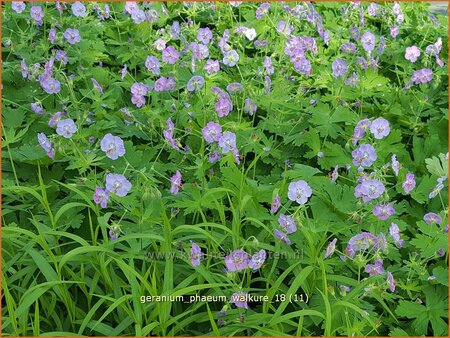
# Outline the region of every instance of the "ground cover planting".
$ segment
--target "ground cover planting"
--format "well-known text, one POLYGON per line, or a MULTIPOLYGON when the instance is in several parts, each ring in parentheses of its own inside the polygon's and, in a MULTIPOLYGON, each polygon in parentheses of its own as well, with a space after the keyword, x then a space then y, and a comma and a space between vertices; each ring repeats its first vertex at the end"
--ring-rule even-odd
POLYGON ((285 336, 448 336, 448 27, 446 15, 433 11, 428 3, 388 2, 27 2, 2 2, 2 334, 17 336, 285 336))

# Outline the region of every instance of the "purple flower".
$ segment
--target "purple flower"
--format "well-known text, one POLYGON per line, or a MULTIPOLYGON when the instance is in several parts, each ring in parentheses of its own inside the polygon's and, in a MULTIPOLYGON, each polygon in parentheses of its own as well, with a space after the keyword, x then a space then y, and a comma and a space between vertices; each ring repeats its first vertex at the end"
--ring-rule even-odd
POLYGON ((178 39, 179 37, 180 31, 181 33, 180 25, 178 21, 174 21, 171 26, 170 31, 171 34, 173 39, 178 39))
POLYGON ((145 62, 145 65, 148 70, 153 74, 158 75, 160 74, 160 63, 158 59, 154 56, 148 56, 145 62))
POLYGON ((359 80, 358 76, 356 72, 353 72, 351 76, 347 77, 344 81, 344 84, 351 87, 356 87, 358 85, 359 81, 359 80))
POLYGON ((202 60, 208 57, 209 55, 209 50, 207 46, 203 44, 191 43, 191 48, 193 57, 198 60, 202 60))
POLYGON ((237 82, 233 82, 235 83, 229 83, 231 84, 227 85, 226 89, 230 94, 234 94, 242 92, 243 89, 241 84, 237 82))
POLYGON ((190 77, 192 78, 188 81, 186 88, 187 90, 191 92, 194 91, 199 91, 203 88, 205 81, 203 77, 197 75, 197 76, 190 77))
POLYGON ((338 169, 340 168, 337 166, 336 165, 331 175, 331 182, 333 182, 334 183, 337 179, 339 176, 338 169))
POLYGON ((93 197, 94 202, 99 205, 102 207, 100 208, 106 208, 109 200, 109 192, 107 189, 103 188, 97 187, 93 197))
POLYGON ((40 84, 46 93, 51 94, 59 93, 60 89, 61 89, 59 81, 53 78, 47 77, 49 78, 44 78, 40 80, 40 84))
POLYGON ((378 4, 372 2, 368 7, 368 14, 369 16, 376 17, 378 13, 378 4))
POLYGON ((409 172, 406 176, 404 182, 402 183, 402 187, 406 194, 409 194, 415 187, 416 183, 414 174, 409 172))
POLYGON ((354 133, 352 137, 352 141, 353 145, 356 145, 357 141, 358 141, 363 138, 367 129, 370 127, 371 123, 372 122, 368 119, 364 119, 360 121, 359 121, 356 126, 354 130, 354 133))
POLYGON ((282 214, 280 214, 278 221, 281 227, 289 234, 293 233, 297 231, 297 227, 294 219, 293 218, 293 217, 282 214))
POLYGON ((62 136, 67 139, 71 138, 74 133, 78 130, 76 125, 72 119, 61 119, 57 124, 56 131, 58 135, 62 136))
POLYGON ((224 95, 220 95, 219 100, 216 102, 215 107, 218 117, 222 117, 226 116, 232 111, 233 107, 232 101, 231 100, 228 95, 229 94, 222 94, 224 95))
POLYGON ((38 136, 37 134, 39 144, 44 150, 51 159, 54 159, 54 150, 52 145, 50 141, 44 133, 38 133, 38 136))
POLYGON ((118 196, 122 197, 127 195, 130 190, 132 186, 132 184, 121 174, 115 174, 109 173, 106 177, 106 189, 110 192, 115 194, 118 196))
POLYGON ((211 40, 213 36, 213 35, 210 29, 208 28, 200 28, 198 31, 197 36, 197 40, 205 44, 208 44, 211 40))
POLYGON ((292 31, 292 27, 283 20, 282 20, 277 24, 277 28, 276 28, 278 32, 284 35, 290 35, 292 31))
POLYGON ((385 190, 385 188, 383 184, 378 180, 374 179, 366 179, 356 186, 354 196, 357 198, 362 198, 363 202, 367 203, 377 198, 383 194, 385 190))
POLYGON ((226 65, 230 67, 232 67, 236 65, 239 60, 239 56, 237 52, 234 50, 229 50, 224 53, 223 62, 226 65))
POLYGON ((247 253, 243 250, 237 249, 230 253, 230 255, 229 255, 224 258, 227 271, 231 272, 244 270, 247 266, 249 262, 249 258, 247 253))
POLYGON ((120 137, 112 135, 113 134, 109 133, 104 136, 100 142, 101 150, 105 152, 107 157, 113 160, 117 159, 125 154, 125 149, 123 140, 120 137))
POLYGON ((237 292, 235 292, 231 297, 231 303, 235 304, 237 308, 238 307, 241 308, 248 309, 247 299, 248 297, 248 293, 245 293, 241 291, 237 292))
POLYGON ((92 83, 94 87, 99 93, 103 94, 103 89, 102 87, 95 78, 91 78, 92 83))
POLYGON ((146 100, 144 96, 136 95, 132 95, 131 102, 137 106, 139 108, 141 108, 144 104, 145 106, 146 100))
POLYGON ((26 6, 24 2, 20 1, 14 1, 11 3, 11 7, 16 13, 20 14, 21 13, 25 10, 26 6))
POLYGON ((265 93, 268 94, 271 92, 271 88, 272 82, 271 78, 269 76, 265 76, 264 79, 264 81, 265 93))
POLYGON ((374 235, 367 232, 363 232, 354 236, 348 241, 347 246, 345 250, 346 254, 351 258, 353 258, 357 251, 364 251, 368 249, 372 246, 374 250, 378 248, 378 238, 374 235))
POLYGON ((329 244, 327 247, 324 257, 325 259, 329 257, 334 253, 337 240, 337 238, 334 238, 329 244))
POLYGON ((352 152, 353 162, 354 165, 364 167, 369 167, 376 161, 377 157, 377 156, 376 152, 373 146, 369 144, 362 144, 356 149, 352 152))
POLYGON ((301 57, 295 62, 294 63, 294 69, 299 73, 303 75, 308 76, 311 74, 312 67, 311 63, 307 58, 303 57, 301 57))
POLYGON ((374 48, 375 46, 376 39, 374 34, 370 32, 366 32, 362 35, 361 40, 361 42, 364 50, 370 53, 374 48))
POLYGON ((398 175, 400 168, 400 163, 397 161, 396 154, 393 154, 391 160, 391 166, 394 172, 395 176, 399 176, 398 175))
POLYGON ((388 283, 390 291, 393 292, 395 291, 395 281, 391 272, 387 272, 387 278, 386 282, 388 283))
POLYGON ((53 128, 56 127, 57 123, 59 122, 63 115, 67 115, 66 114, 65 112, 56 112, 51 119, 50 119, 48 123, 49 127, 53 128))
POLYGON ((131 92, 133 95, 142 96, 146 95, 148 92, 148 87, 144 84, 135 82, 131 87, 131 92))
POLYGON ((219 137, 218 144, 221 149, 223 153, 227 153, 236 149, 236 136, 233 132, 228 131, 219 137))
POLYGON ((367 264, 365 270, 366 273, 369 273, 369 276, 374 276, 382 274, 385 272, 383 266, 383 261, 379 259, 378 258, 375 262, 375 264, 367 264))
POLYGON ((274 198, 271 205, 271 211, 269 211, 273 214, 275 214, 278 210, 280 206, 281 202, 281 198, 280 197, 277 192, 277 194, 274 198))
POLYGON ((258 270, 264 264, 266 257, 266 251, 263 249, 253 255, 248 263, 249 268, 250 268, 253 270, 258 270))
POLYGON ((291 244, 291 242, 286 234, 282 232, 277 229, 274 231, 274 235, 278 238, 285 243, 289 245, 291 244))
POLYGON ((268 13, 270 8, 270 3, 266 2, 264 3, 262 3, 257 9, 255 13, 255 15, 257 19, 261 19, 265 17, 268 13))
POLYGON ((257 107, 255 103, 249 98, 246 98, 244 101, 244 111, 248 113, 251 116, 253 116, 257 109, 257 107))
POLYGON ((135 24, 140 24, 146 20, 147 18, 146 14, 145 13, 142 9, 138 8, 132 13, 131 14, 131 18, 135 24))
POLYGON ((34 102, 36 103, 31 103, 31 109, 37 114, 41 115, 45 112, 44 111, 39 102, 34 102))
POLYGON ((356 52, 356 45, 354 43, 348 42, 343 44, 342 44, 340 48, 343 53, 348 54, 355 54, 356 52))
POLYGON ((30 10, 30 14, 31 18, 35 20, 37 25, 39 26, 43 24, 42 20, 44 16, 44 13, 41 7, 42 6, 32 6, 30 10))
POLYGON ((395 214, 395 211, 391 203, 383 205, 379 204, 377 204, 373 209, 373 211, 372 211, 375 216, 381 220, 386 220, 391 216, 395 214))
POLYGON ((354 40, 358 40, 360 36, 360 32, 358 27, 357 26, 353 26, 351 27, 350 28, 350 38, 354 40))
POLYGON ((403 246, 404 242, 404 241, 400 239, 400 230, 397 224, 392 222, 390 227, 389 230, 389 235, 391 236, 395 243, 398 248, 400 248, 403 246))
POLYGON ((216 60, 208 59, 205 64, 204 68, 208 74, 209 75, 216 73, 220 70, 220 65, 218 60, 216 60))
POLYGON ((172 46, 169 46, 165 48, 162 53, 162 60, 167 63, 170 64, 175 64, 179 57, 179 54, 177 50, 172 46))
POLYGON ((338 58, 332 63, 333 77, 335 77, 336 78, 344 76, 347 70, 347 64, 343 59, 339 58, 338 58))
POLYGON ((74 15, 77 17, 86 17, 87 13, 86 12, 86 8, 83 3, 82 3, 78 1, 76 2, 74 2, 71 7, 73 15, 74 15))
POLYGON ((431 225, 435 224, 439 224, 439 226, 442 222, 442 218, 440 215, 431 212, 424 215, 423 219, 427 224, 431 225))
POLYGON ((399 32, 399 27, 397 26, 391 26, 390 29, 390 33, 391 37, 395 39, 398 36, 399 32))
POLYGON ((274 73, 274 69, 271 58, 268 56, 267 56, 264 58, 263 65, 265 68, 267 74, 270 75, 274 73))
POLYGON ((291 182, 288 187, 288 197, 291 201, 295 201, 299 204, 301 205, 305 204, 308 200, 308 198, 312 195, 312 191, 309 185, 303 180, 298 180, 300 181, 291 182))
POLYGON ((414 46, 408 47, 406 48, 405 55, 405 59, 411 62, 412 63, 416 62, 419 57, 421 53, 419 48, 418 47, 413 45, 414 46))
POLYGON ((192 244, 190 252, 190 258, 192 266, 194 266, 195 267, 200 265, 201 255, 201 249, 196 243, 192 242, 192 244))
POLYGON ((208 161, 213 164, 217 162, 219 159, 220 161, 221 156, 219 152, 215 151, 211 153, 208 157, 208 161))
POLYGON ((211 121, 202 129, 202 133, 205 140, 208 143, 218 142, 219 140, 222 135, 222 128, 220 124, 211 121))
POLYGON ((81 41, 81 39, 79 31, 76 29, 69 28, 63 33, 64 37, 68 43, 72 44, 72 45, 77 43, 81 41))
POLYGON ((48 38, 51 43, 54 43, 56 38, 56 29, 52 28, 51 28, 49 32, 48 38))
POLYGON ((67 64, 68 60, 68 58, 66 52, 63 50, 57 50, 55 53, 55 59, 63 63, 63 64, 67 64))
POLYGON ((170 178, 171 184, 170 193, 174 195, 178 194, 179 190, 182 186, 182 178, 181 173, 177 170, 175 174, 170 178))
POLYGON ((390 128, 389 124, 387 120, 383 118, 377 118, 371 123, 370 128, 371 133, 374 135, 375 139, 381 139, 387 136, 390 132, 390 128))
POLYGON ((425 69, 421 69, 414 72, 411 78, 411 82, 415 84, 424 84, 429 82, 432 81, 433 75, 433 73, 431 69, 423 68, 425 69))

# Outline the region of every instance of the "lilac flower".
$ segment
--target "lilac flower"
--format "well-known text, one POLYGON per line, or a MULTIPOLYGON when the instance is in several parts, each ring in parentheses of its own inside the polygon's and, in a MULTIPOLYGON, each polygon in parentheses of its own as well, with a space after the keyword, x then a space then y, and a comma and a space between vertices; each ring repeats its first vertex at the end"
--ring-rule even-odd
POLYGON ((173 39, 175 39, 175 40, 179 38, 179 35, 181 31, 179 22, 178 21, 174 21, 170 29, 170 33, 173 39))
POLYGON ((197 40, 205 44, 208 44, 211 40, 213 36, 213 35, 210 29, 208 28, 200 28, 197 34, 197 40))
POLYGON ((219 137, 218 144, 221 149, 223 153, 227 153, 236 149, 236 136, 233 132, 228 131, 219 137))
POLYGON ((334 253, 337 240, 337 238, 334 238, 329 244, 327 247, 324 257, 325 259, 329 257, 334 253))
POLYGON ((274 69, 271 58, 268 56, 267 56, 264 58, 263 65, 265 68, 267 74, 270 75, 274 73, 274 69))
POLYGON ((34 102, 36 103, 31 103, 31 109, 37 114, 41 115, 45 112, 44 111, 39 102, 34 102))
POLYGON ((38 133, 38 136, 37 134, 39 144, 44 150, 51 159, 54 159, 54 150, 52 145, 50 141, 44 133, 38 133))
POLYGON ((220 161, 221 156, 219 152, 215 151, 211 153, 208 157, 208 161, 213 164, 217 162, 219 159, 220 161))
POLYGON ((136 82, 131 86, 131 92, 133 95, 142 96, 146 95, 148 92, 148 88, 145 84, 136 82))
POLYGON ((237 308, 238 307, 241 308, 248 309, 247 298, 248 298, 248 294, 241 291, 237 292, 235 292, 231 297, 231 303, 235 304, 237 308))
POLYGON ((413 46, 406 48, 405 55, 405 59, 411 62, 412 63, 416 62, 419 57, 421 53, 419 48, 418 47, 413 45, 413 46))
POLYGON ((148 56, 145 62, 145 65, 148 70, 153 74, 158 75, 160 74, 160 63, 158 59, 154 56, 148 56))
POLYGON ((271 204, 271 214, 275 214, 278 210, 280 206, 281 202, 281 198, 280 197, 277 193, 273 200, 271 204))
POLYGON ((208 59, 205 64, 204 68, 208 74, 209 75, 216 73, 220 70, 220 65, 218 60, 216 60, 208 59))
POLYGON ((35 20, 35 21, 38 26, 42 25, 43 21, 44 13, 41 7, 42 6, 32 6, 30 10, 30 14, 31 18, 35 20))
POLYGON ((406 176, 406 177, 403 183, 402 184, 403 189, 407 195, 408 194, 415 188, 416 183, 414 174, 409 172, 406 176))
POLYGON ((268 13, 270 8, 270 3, 266 2, 264 3, 262 3, 257 9, 255 13, 255 15, 257 19, 261 19, 265 17, 268 13))
POLYGON ((227 271, 231 272, 244 270, 247 266, 249 262, 249 258, 247 253, 243 250, 237 249, 230 253, 230 255, 226 256, 224 259, 227 270, 227 271))
POLYGON ((76 125, 72 119, 61 119, 57 124, 56 131, 58 135, 63 136, 63 137, 68 139, 72 137, 74 133, 78 130, 76 125))
POLYGON ((174 195, 178 194, 179 189, 182 187, 181 177, 181 173, 177 170, 175 174, 170 179, 170 192, 173 196, 174 195))
POLYGON ((193 57, 198 60, 202 60, 208 57, 209 55, 209 50, 207 46, 203 44, 191 43, 191 48, 193 57))
POLYGON ((248 263, 249 268, 253 269, 251 270, 259 270, 264 263, 266 258, 266 251, 263 249, 253 255, 248 263))
POLYGON ((233 82, 235 83, 229 83, 231 84, 227 85, 226 89, 230 94, 234 94, 242 92, 243 89, 241 84, 237 82, 233 82))
POLYGON ((281 227, 289 234, 293 233, 297 231, 297 227, 294 219, 293 218, 293 217, 282 214, 280 214, 278 221, 281 227))
POLYGON ((333 77, 335 77, 336 78, 344 76, 347 70, 347 64, 343 59, 339 58, 338 58, 332 63, 333 77))
POLYGON ((378 238, 374 235, 367 232, 363 232, 354 236, 348 241, 347 246, 345 250, 346 254, 352 259, 358 251, 364 251, 368 249, 372 246, 372 248, 376 250, 378 247, 378 238))
POLYGON ((349 28, 350 32, 350 38, 356 41, 357 40, 358 40, 360 36, 360 32, 358 27, 357 26, 353 26, 349 28))
POLYGON ((27 78, 28 74, 28 69, 26 63, 26 62, 23 58, 21 61, 20 68, 22 73, 22 77, 25 78, 27 78))
POLYGON ((353 72, 351 76, 347 77, 344 81, 344 84, 351 87, 356 87, 358 85, 359 81, 359 80, 358 76, 356 72, 353 72))
POLYGON ((192 78, 188 81, 186 88, 187 90, 191 92, 194 91, 199 91, 203 88, 205 81, 203 77, 197 75, 197 76, 190 77, 192 78))
POLYGON ((431 225, 435 224, 439 224, 439 226, 442 222, 442 218, 440 215, 431 212, 424 215, 423 219, 427 224, 431 225))
POLYGON ((390 33, 391 37, 395 39, 398 36, 399 32, 399 27, 397 26, 391 26, 390 29, 390 33))
POLYGON ((375 264, 367 264, 365 270, 366 273, 369 273, 369 276, 374 276, 379 275, 384 273, 384 269, 382 265, 383 265, 383 261, 379 259, 378 258, 375 262, 375 264))
POLYGON ((76 29, 69 28, 63 33, 64 37, 68 43, 72 44, 72 45, 80 42, 81 40, 81 38, 78 30, 76 29))
POLYGON ((300 181, 291 182, 288 187, 288 197, 291 201, 295 201, 299 204, 301 205, 305 204, 308 200, 308 198, 312 195, 312 191, 309 185, 303 180, 298 180, 300 181))
MULTIPOLYGON (((158 20, 159 18, 159 14, 155 9, 151 9, 144 15, 146 15, 146 19, 148 23, 152 24, 158 20)), ((162 5, 162 8, 164 8, 164 5, 162 5)))
POLYGON ((369 144, 362 144, 356 149, 352 152, 353 162, 354 165, 364 167, 369 167, 376 161, 377 157, 377 156, 376 152, 373 146, 369 144))
POLYGON ((381 139, 389 135, 390 131, 390 127, 388 122, 386 119, 382 118, 377 118, 371 123, 370 128, 371 133, 374 135, 375 139, 381 139))
POLYGON ((96 190, 94 194, 93 199, 95 203, 101 206, 101 208, 106 208, 109 200, 109 192, 108 190, 104 188, 96 187, 96 190))
POLYGON ((49 31, 49 33, 48 38, 51 43, 54 43, 56 38, 56 30, 55 28, 51 28, 49 31))
POLYGON ((336 166, 335 167, 331 175, 331 182, 333 182, 334 183, 337 179, 339 177, 338 168, 340 167, 336 166))
POLYGON ((66 112, 56 112, 51 118, 48 123, 49 127, 53 128, 56 127, 57 123, 59 122, 63 115, 66 115, 66 112))
POLYGON ((285 243, 289 245, 292 243, 286 234, 282 232, 277 229, 274 231, 274 235, 278 238, 285 243))
POLYGON ((271 88, 272 82, 271 78, 269 76, 265 76, 264 79, 264 81, 265 93, 268 94, 271 92, 271 88))
POLYGON ((53 78, 43 78, 40 82, 41 87, 43 88, 46 93, 51 94, 59 93, 60 89, 61 89, 59 81, 53 78))
POLYGON ((165 48, 162 53, 162 60, 167 63, 170 64, 175 64, 179 57, 179 54, 177 50, 172 46, 169 46, 165 48))
POLYGON ((393 292, 395 291, 395 281, 391 272, 387 272, 387 278, 386 282, 388 283, 390 291, 393 292))
POLYGON ((192 266, 194 266, 195 267, 200 265, 201 255, 201 249, 196 243, 192 242, 192 244, 190 252, 190 258, 192 266))
POLYGON ((382 220, 386 220, 391 216, 395 214, 395 211, 391 203, 383 205, 379 204, 378 204, 374 207, 372 211, 375 216, 379 219, 382 220))
POLYGON ((378 180, 374 179, 366 179, 356 186, 354 196, 357 198, 362 198, 363 202, 367 203, 377 198, 383 194, 385 190, 385 188, 383 184, 378 180))
POLYGON ((404 242, 404 241, 400 239, 400 230, 397 224, 392 222, 390 227, 389 230, 389 235, 391 236, 395 243, 398 248, 400 248, 403 246, 404 242))
POLYGON ((160 38, 155 41, 154 45, 156 49, 156 50, 161 51, 165 49, 166 48, 166 44, 167 42, 163 39, 160 38))
POLYGON ((393 154, 391 160, 391 166, 394 172, 395 176, 399 176, 398 175, 400 168, 400 163, 397 161, 396 154, 393 154))
POLYGON ((303 75, 308 76, 311 74, 312 67, 311 63, 307 58, 303 57, 300 57, 294 64, 294 69, 299 73, 303 75))
POLYGON ((211 121, 202 129, 202 133, 205 140, 208 143, 218 142, 219 140, 222 135, 222 128, 220 124, 211 121))
POLYGON ((292 31, 292 27, 283 20, 282 20, 277 24, 277 28, 276 28, 278 32, 284 35, 290 35, 292 31))
POLYGON ((95 89, 100 93, 103 94, 103 89, 102 87, 95 78, 91 78, 91 80, 95 89))
POLYGON ((73 15, 74 15, 77 17, 86 17, 87 13, 86 12, 86 8, 83 3, 82 3, 78 1, 76 2, 74 2, 71 7, 73 15))
POLYGON ((125 150, 124 143, 122 139, 120 137, 112 135, 113 134, 109 133, 104 136, 100 142, 101 150, 105 152, 107 157, 113 160, 115 160, 124 155, 126 151, 125 150))
POLYGON ((356 45, 354 43, 348 42, 343 44, 342 44, 340 48, 343 53, 350 54, 355 54, 356 52, 356 45))
POLYGON ((68 58, 66 52, 63 50, 57 50, 55 53, 55 59, 58 61, 62 62, 63 64, 67 64, 68 60, 68 58))
POLYGON ((25 10, 26 6, 24 2, 20 1, 12 1, 11 6, 11 7, 15 12, 19 14, 23 12, 25 10))
POLYGON ((443 38, 439 37, 435 44, 431 44, 426 47, 425 53, 432 56, 438 56, 442 48, 442 39, 443 38))
POLYGON ((228 95, 228 94, 224 95, 220 95, 220 99, 216 102, 215 107, 218 117, 222 117, 226 116, 232 111, 233 107, 232 101, 231 100, 228 95))
POLYGON ((139 108, 141 108, 144 104, 145 106, 146 100, 144 96, 136 95, 132 95, 131 102, 137 106, 139 108))
POLYGON ((254 46, 257 48, 263 48, 267 47, 268 43, 268 41, 266 40, 255 40, 254 42, 254 46))
POLYGON ((230 67, 234 67, 237 63, 239 61, 239 57, 238 53, 234 50, 229 50, 224 53, 223 62, 226 65, 230 67))
POLYGON ((372 2, 368 7, 368 15, 374 17, 376 17, 378 14, 378 4, 372 2))
POLYGON ((411 78, 411 82, 415 84, 424 84, 429 82, 432 81, 433 75, 433 73, 431 69, 423 68, 425 69, 421 69, 414 72, 411 78))
POLYGON ((361 42, 364 50, 370 53, 374 48, 375 46, 375 41, 376 39, 374 34, 370 32, 366 32, 362 35, 361 40, 361 42))
POLYGON ((115 174, 109 173, 106 177, 106 188, 108 191, 113 193, 121 197, 126 196, 130 190, 132 186, 132 184, 121 174, 115 174))

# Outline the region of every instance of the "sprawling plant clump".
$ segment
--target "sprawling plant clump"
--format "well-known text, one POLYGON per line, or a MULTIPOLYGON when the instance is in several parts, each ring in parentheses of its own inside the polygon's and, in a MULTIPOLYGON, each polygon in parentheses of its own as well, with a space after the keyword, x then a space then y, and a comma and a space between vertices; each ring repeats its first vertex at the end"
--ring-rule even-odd
POLYGON ((218 336, 448 335, 448 173, 447 17, 430 11, 428 3, 291 2, 257 3, 105 2, 35 3, 2 3, 2 81, 3 85, 2 202, 2 329, 4 335, 177 336, 213 335, 218 336))

